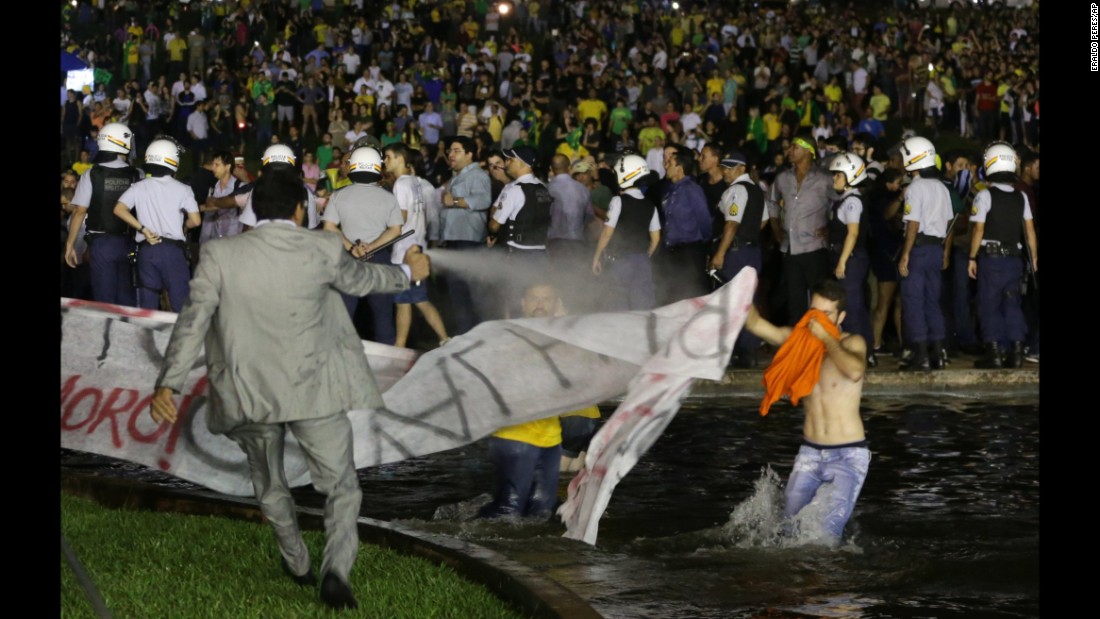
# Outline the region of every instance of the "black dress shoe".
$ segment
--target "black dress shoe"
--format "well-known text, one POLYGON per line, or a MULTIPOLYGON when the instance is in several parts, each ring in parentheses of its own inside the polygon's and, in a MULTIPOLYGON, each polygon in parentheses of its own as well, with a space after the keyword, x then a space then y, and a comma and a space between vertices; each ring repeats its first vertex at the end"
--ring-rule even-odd
POLYGON ((339 610, 344 609, 356 609, 358 605, 351 588, 337 576, 333 572, 329 572, 324 575, 320 590, 320 597, 324 604, 331 608, 339 610))
POLYGON ((317 581, 316 577, 311 567, 304 575, 298 575, 294 574, 285 558, 281 558, 281 563, 283 571, 297 584, 301 586, 317 586, 317 581))

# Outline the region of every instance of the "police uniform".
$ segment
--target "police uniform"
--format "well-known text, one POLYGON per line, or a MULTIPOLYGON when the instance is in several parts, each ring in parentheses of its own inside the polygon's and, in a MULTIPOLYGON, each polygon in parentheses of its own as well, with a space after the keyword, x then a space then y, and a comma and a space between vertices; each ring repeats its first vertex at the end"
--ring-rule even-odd
POLYGON ((159 236, 161 240, 158 244, 149 244, 141 232, 136 233, 134 239, 138 246, 138 306, 148 309, 158 309, 160 300, 160 291, 167 290, 172 311, 180 312, 189 294, 190 271, 186 256, 184 228, 185 213, 198 213, 198 208, 191 187, 169 176, 147 178, 134 184, 117 201, 136 211, 136 217, 145 228, 159 236))
MULTIPOLYGON (((725 255, 721 272, 723 280, 730 281, 745 267, 752 267, 759 274, 762 268, 762 258, 760 244, 761 225, 770 218, 765 202, 765 195, 763 190, 753 182, 749 174, 745 173, 736 178, 728 187, 718 201, 718 209, 726 222, 736 222, 738 226, 733 239, 725 255)), ((735 352, 742 359, 750 360, 749 365, 755 367, 755 352, 759 346, 761 340, 746 329, 742 329, 735 344, 735 352)))
POLYGON ((519 274, 521 281, 509 283, 503 292, 513 315, 519 311, 518 301, 526 282, 548 269, 548 255, 546 251, 547 236, 550 228, 550 216, 553 199, 547 186, 530 173, 526 173, 505 185, 496 201, 492 217, 503 229, 497 234, 507 248, 509 262, 530 270, 519 274))
POLYGON ((87 208, 85 223, 89 250, 89 271, 93 300, 125 306, 136 306, 136 298, 129 257, 134 247, 129 227, 113 214, 118 198, 143 176, 140 170, 129 165, 121 158, 96 165, 81 175, 72 200, 73 206, 87 208))
MULTIPOLYGON (((613 281, 624 290, 627 310, 650 310, 656 305, 652 268, 648 251, 650 243, 649 232, 660 231, 661 227, 656 206, 646 198, 638 188, 631 187, 611 199, 608 208, 608 219, 604 225, 616 229, 605 250, 605 256, 610 265, 610 275, 613 281)), ((615 304, 617 310, 621 305, 615 304)))
POLYGON ((1013 351, 1022 362, 1022 343, 1027 334, 1020 293, 1020 283, 1023 276, 1025 254, 1021 243, 1025 222, 1033 219, 1027 195, 1005 183, 995 183, 976 195, 971 208, 971 222, 985 224, 977 261, 977 304, 979 324, 983 340, 988 344, 997 344, 1002 351, 1010 344, 1017 350, 1013 351))
POLYGON ((938 357, 945 335, 945 323, 940 304, 944 242, 953 215, 949 192, 939 179, 914 178, 906 190, 903 211, 903 222, 919 221, 918 235, 909 253, 908 276, 901 279, 902 320, 906 344, 914 348, 916 357, 920 351, 927 351, 930 343, 936 349, 927 353, 938 357))
POLYGON ((553 198, 545 184, 540 181, 532 174, 528 173, 521 176, 505 186, 497 199, 493 219, 504 228, 503 238, 513 254, 530 251, 545 252, 547 236, 550 224, 550 211, 553 198))
POLYGON ((870 264, 868 249, 869 239, 869 227, 866 222, 862 197, 858 189, 853 188, 844 193, 833 203, 827 226, 827 235, 833 270, 837 268, 848 234, 850 224, 858 224, 859 228, 856 243, 845 265, 845 277, 841 282, 846 292, 847 299, 845 320, 842 326, 845 331, 862 335, 866 342, 873 342, 873 332, 867 302, 864 296, 864 289, 870 264))
MULTIPOLYGON (((394 226, 401 227, 404 223, 398 202, 394 195, 374 183, 354 183, 333 193, 326 207, 322 221, 339 225, 344 236, 351 241, 371 242, 383 234, 387 228, 394 226)), ((394 295, 374 293, 364 297, 370 307, 373 320, 373 341, 393 346, 396 339, 396 329, 394 319, 394 295)), ((368 261, 373 263, 390 265, 392 256, 392 247, 375 252, 368 261)), ((344 300, 350 315, 354 318, 360 298, 344 295, 344 300)))

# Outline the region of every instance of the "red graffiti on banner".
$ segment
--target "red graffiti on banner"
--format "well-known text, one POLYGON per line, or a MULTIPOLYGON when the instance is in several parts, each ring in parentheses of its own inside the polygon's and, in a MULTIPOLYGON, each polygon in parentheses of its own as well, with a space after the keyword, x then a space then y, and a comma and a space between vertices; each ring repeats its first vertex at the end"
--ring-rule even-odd
POLYGON ((64 380, 61 387, 61 427, 63 432, 83 431, 87 434, 93 434, 105 422, 110 431, 112 446, 121 451, 125 445, 124 438, 143 444, 156 444, 167 430, 168 436, 163 449, 164 457, 158 458, 158 467, 167 471, 171 465, 168 457, 175 452, 176 444, 190 408, 195 399, 204 395, 209 381, 204 375, 195 385, 191 392, 185 395, 179 405, 179 417, 174 424, 161 423, 151 432, 143 431, 137 426, 148 408, 153 396, 149 393, 140 398, 138 390, 116 387, 107 391, 95 386, 79 387, 80 375, 73 375, 64 380), (120 427, 126 429, 122 433, 120 427), (120 414, 125 420, 119 419, 120 414))

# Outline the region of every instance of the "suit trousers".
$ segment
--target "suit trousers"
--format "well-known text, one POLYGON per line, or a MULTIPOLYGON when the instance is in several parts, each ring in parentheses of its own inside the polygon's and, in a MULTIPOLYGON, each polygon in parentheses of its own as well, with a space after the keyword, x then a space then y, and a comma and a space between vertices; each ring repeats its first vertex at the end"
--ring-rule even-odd
POLYGON ((359 550, 357 524, 362 495, 354 467, 352 429, 345 412, 330 416, 275 424, 249 424, 232 429, 227 435, 241 447, 247 457, 255 493, 262 512, 274 528, 281 554, 295 574, 304 574, 311 566, 309 553, 299 530, 295 506, 285 474, 284 453, 286 430, 290 429, 303 449, 309 468, 313 486, 326 497, 324 512, 326 542, 321 568, 321 575, 331 572, 346 582, 359 550))

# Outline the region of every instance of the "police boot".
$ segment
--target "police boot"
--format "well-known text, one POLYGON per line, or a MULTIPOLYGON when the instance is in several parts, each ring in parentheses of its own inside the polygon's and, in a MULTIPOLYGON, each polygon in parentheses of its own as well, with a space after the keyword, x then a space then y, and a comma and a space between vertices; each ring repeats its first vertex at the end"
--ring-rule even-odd
POLYGON ((1024 357, 1023 345, 1022 342, 1017 341, 1012 343, 1011 350, 1008 351, 1004 366, 1008 368, 1019 368, 1023 367, 1024 357))
POLYGON ((997 342, 991 342, 986 346, 986 355, 974 362, 974 367, 981 369, 1000 369, 1004 367, 1002 356, 1002 350, 997 342))
POLYGON ((944 370, 948 362, 947 352, 942 341, 933 341, 930 346, 929 355, 930 370, 944 370))
POLYGON ((909 359, 901 364, 899 368, 902 371, 930 371, 930 363, 927 343, 914 343, 910 345, 911 355, 909 359))

